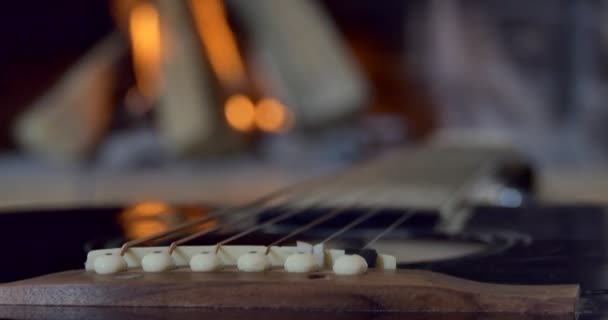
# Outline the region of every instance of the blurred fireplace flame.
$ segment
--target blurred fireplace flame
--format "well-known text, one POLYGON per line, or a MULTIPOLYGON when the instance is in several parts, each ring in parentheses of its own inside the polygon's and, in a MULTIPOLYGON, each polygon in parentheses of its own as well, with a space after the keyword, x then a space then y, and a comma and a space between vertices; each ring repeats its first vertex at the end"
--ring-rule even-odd
POLYGON ((160 19, 158 11, 154 6, 146 2, 139 2, 133 8, 129 16, 129 30, 132 49, 132 55, 135 75, 138 89, 140 93, 151 101, 157 96, 159 88, 160 73, 162 54, 161 32, 160 19))
POLYGON ((137 204, 131 207, 130 209, 133 214, 142 217, 152 217, 169 212, 172 209, 168 205, 162 202, 150 201, 146 201, 137 204))
POLYGON ((197 30, 209 59, 210 63, 220 82, 225 86, 231 89, 237 89, 242 87, 246 81, 245 68, 239 52, 236 40, 234 34, 229 26, 224 6, 222 0, 190 0, 190 5, 192 9, 197 30))
POLYGON ((255 116, 255 108, 251 99, 244 95, 236 94, 227 99, 224 110, 226 119, 229 125, 236 130, 246 132, 253 130, 255 126, 254 118, 255 116))
MULTIPOLYGON (((124 209, 119 216, 119 222, 125 234, 128 239, 135 239, 144 237, 164 231, 187 222, 199 219, 209 215, 209 211, 199 206, 179 207, 175 207, 171 206, 166 203, 157 201, 142 201, 124 209)), ((215 218, 192 227, 190 231, 194 232, 210 228, 217 225, 218 221, 215 218)))
MULTIPOLYGON (((284 132, 293 126, 294 119, 288 108, 277 99, 270 97, 263 98, 255 103, 246 95, 237 93, 247 85, 247 76, 243 60, 239 51, 235 36, 228 22, 223 0, 188 0, 194 20, 195 27, 212 69, 224 90, 232 94, 226 100, 224 106, 224 116, 229 126, 236 131, 247 132, 258 130, 269 133, 277 133, 284 132)), ((127 1, 129 5, 117 6, 116 11, 118 16, 128 17, 128 25, 131 44, 133 65, 136 81, 136 90, 131 90, 127 98, 137 97, 137 93, 144 97, 145 102, 134 99, 137 103, 128 103, 127 106, 136 105, 138 114, 146 112, 160 92, 162 59, 164 54, 161 29, 161 20, 158 9, 150 1, 120 0, 127 1), (129 15, 121 13, 126 11, 129 15)))
POLYGON ((275 98, 263 98, 257 103, 255 111, 255 123, 258 128, 263 131, 272 133, 276 133, 284 131, 290 128, 291 124, 291 115, 283 104, 275 98))
POLYGON ((164 231, 169 228, 165 220, 163 221, 162 217, 167 215, 171 212, 171 208, 165 203, 153 201, 145 201, 126 208, 120 216, 121 223, 127 237, 131 239, 139 238, 164 231))

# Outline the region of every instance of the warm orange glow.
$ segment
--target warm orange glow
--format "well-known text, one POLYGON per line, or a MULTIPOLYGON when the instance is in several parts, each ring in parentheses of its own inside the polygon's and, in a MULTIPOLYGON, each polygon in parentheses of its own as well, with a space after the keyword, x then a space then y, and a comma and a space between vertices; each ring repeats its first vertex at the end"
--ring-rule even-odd
POLYGON ((170 227, 165 220, 170 220, 169 218, 172 213, 171 208, 165 203, 153 201, 144 201, 136 204, 125 209, 120 216, 120 221, 126 236, 131 239, 143 237, 166 230, 170 227))
POLYGON ((129 26, 129 18, 132 10, 135 5, 142 0, 114 0, 110 2, 110 7, 112 15, 116 23, 118 28, 126 33, 128 32, 129 26))
POLYGON ((145 237, 165 231, 168 229, 168 226, 161 221, 153 220, 144 220, 133 223, 131 227, 125 230, 125 235, 130 239, 136 239, 145 237))
POLYGON ((255 111, 253 102, 247 97, 243 95, 233 95, 226 101, 224 110, 227 121, 230 126, 235 129, 239 131, 244 131, 244 132, 252 130, 254 126, 254 121, 255 111))
POLYGON ((157 216, 161 214, 167 214, 170 210, 169 206, 161 202, 148 201, 146 202, 142 202, 135 205, 128 210, 133 213, 132 214, 138 217, 146 217, 157 216))
MULTIPOLYGON (((153 234, 165 231, 182 223, 199 219, 205 216, 209 215, 209 211, 199 206, 178 207, 174 207, 162 202, 154 201, 144 201, 131 206, 125 209, 119 216, 119 221, 124 233, 128 239, 133 239, 145 237, 153 234)), ((197 231, 207 229, 217 225, 218 221, 214 219, 207 222, 193 226, 191 231, 197 231)))
POLYGON ((161 56, 161 39, 160 18, 157 10, 154 6, 143 2, 134 7, 130 15, 129 26, 132 50, 134 69, 138 88, 143 95, 150 99, 154 98, 158 91, 158 83, 160 78, 161 56))
POLYGON ((189 0, 194 14, 194 19, 203 45, 208 55, 210 63, 222 84, 235 88, 241 87, 245 81, 245 73, 241 57, 239 53, 234 35, 228 23, 222 0, 189 0))
POLYGON ((285 106, 277 100, 272 98, 264 98, 258 102, 255 113, 255 124, 260 130, 268 132, 278 132, 284 130, 288 123, 288 112, 285 106))

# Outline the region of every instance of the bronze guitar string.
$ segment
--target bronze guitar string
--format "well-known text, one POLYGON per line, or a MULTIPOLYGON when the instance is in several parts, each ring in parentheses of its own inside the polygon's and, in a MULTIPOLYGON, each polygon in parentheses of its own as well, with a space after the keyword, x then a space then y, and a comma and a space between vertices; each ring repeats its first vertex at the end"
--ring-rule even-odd
MULTIPOLYGON (((246 218, 266 210, 264 205, 299 189, 313 189, 331 178, 321 179, 307 182, 281 189, 242 206, 223 209, 203 218, 180 225, 164 232, 125 243, 121 249, 121 255, 129 248, 138 244, 166 237, 221 216, 233 214, 244 214, 244 216, 223 223, 172 242, 169 248, 169 253, 173 252, 177 246, 197 238, 242 221, 246 218)), ((255 225, 237 234, 216 243, 216 254, 221 246, 259 230, 319 206, 319 203, 301 208, 291 209, 271 219, 255 225)), ((338 215, 342 212, 356 207, 345 207, 331 210, 320 217, 301 227, 267 246, 266 254, 271 246, 275 246, 338 215)), ((382 211, 380 206, 370 208, 360 216, 324 239, 320 243, 325 243, 339 236, 382 211)), ((368 248, 413 216, 417 210, 409 209, 365 245, 363 249, 368 248)), ((451 202, 462 196, 475 180, 481 172, 485 172, 486 166, 480 165, 480 169, 472 174, 452 195, 441 204, 440 208, 444 209, 451 202)), ((284 207, 292 201, 296 201, 300 198, 307 199, 307 195, 293 196, 287 198, 278 207, 284 207)), ((363 191, 368 191, 374 187, 373 185, 363 191)))
MULTIPOLYGON (((465 193, 472 185, 480 175, 482 175, 489 170, 489 165, 480 165, 478 170, 475 171, 462 185, 458 187, 456 191, 441 204, 440 209, 445 211, 445 207, 452 201, 456 201, 458 197, 463 197, 465 193)), ((384 229, 376 236, 367 242, 361 249, 367 249, 374 245, 379 240, 388 234, 414 216, 418 210, 414 209, 408 209, 392 223, 384 229)), ((381 211, 380 207, 370 209, 366 214, 365 214, 354 220, 321 241, 320 243, 325 243, 339 236, 358 225, 362 223, 381 211)))
POLYGON ((266 249, 265 254, 268 254, 272 246, 276 246, 282 243, 296 235, 297 235, 333 218, 342 213, 342 212, 347 209, 341 208, 337 209, 333 209, 327 214, 322 216, 299 228, 293 231, 281 238, 269 244, 266 249))
MULTIPOLYGON (((320 207, 318 202, 313 205, 309 205, 302 208, 291 209, 276 217, 269 220, 253 226, 243 231, 236 235, 232 236, 217 243, 215 252, 217 253, 221 246, 233 241, 244 236, 291 217, 315 208, 316 207, 320 207)), ((250 215, 262 212, 267 209, 263 207, 261 208, 257 208, 248 214, 240 218, 235 219, 216 226, 210 229, 203 230, 183 238, 173 241, 169 248, 169 255, 177 248, 177 246, 210 233, 221 229, 229 225, 232 225, 242 221, 245 219, 250 217, 250 215)), ((313 221, 309 224, 294 231, 290 234, 276 241, 267 247, 278 244, 331 218, 343 211, 350 209, 348 208, 341 208, 333 210, 329 213, 313 221)), ((279 209, 284 207, 291 202, 286 201, 278 207, 279 209)), ((269 197, 270 202, 276 197, 269 197)), ((307 195, 304 195, 303 199, 306 199, 307 195)), ((296 202, 298 197, 294 197, 296 202)), ((242 213, 235 213, 236 214, 244 214, 242 213)))
MULTIPOLYGON (((312 209, 321 207, 318 202, 316 204, 301 208, 292 209, 274 218, 264 222, 253 226, 236 235, 230 237, 217 243, 215 252, 217 253, 221 246, 256 231, 272 225, 279 222, 312 209)), ((294 236, 312 228, 313 227, 336 216, 341 213, 352 208, 337 208, 331 210, 327 213, 305 225, 295 230, 283 237, 266 246, 267 248, 264 254, 268 254, 270 247, 280 244, 294 236)))
POLYGON ((386 228, 381 231, 378 235, 368 242, 362 247, 362 249, 366 249, 370 247, 376 242, 383 237, 391 232, 396 228, 402 224, 414 215, 416 211, 414 210, 409 210, 404 213, 390 225, 386 228))
MULTIPOLYGON (((152 241, 170 237, 181 231, 187 230, 196 226, 210 221, 216 218, 233 214, 241 213, 241 211, 254 209, 251 214, 259 213, 258 207, 262 206, 286 194, 302 189, 313 188, 322 183, 337 176, 344 174, 344 172, 340 172, 334 175, 314 180, 308 180, 279 189, 244 205, 230 207, 213 212, 209 215, 204 217, 178 225, 168 230, 145 237, 132 240, 124 243, 119 253, 122 257, 129 248, 152 241)), ((188 241, 208 233, 203 230, 196 236, 189 237, 188 241)), ((176 245, 173 245, 171 251, 174 251, 176 245)))

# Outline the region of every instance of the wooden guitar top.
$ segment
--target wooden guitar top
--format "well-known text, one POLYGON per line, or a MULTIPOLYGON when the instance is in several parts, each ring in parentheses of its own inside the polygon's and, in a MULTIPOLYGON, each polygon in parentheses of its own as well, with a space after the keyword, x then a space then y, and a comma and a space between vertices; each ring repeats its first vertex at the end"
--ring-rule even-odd
POLYGON ((499 313, 571 315, 575 313, 579 290, 578 285, 524 286, 486 284, 421 270, 371 270, 365 274, 356 276, 338 276, 330 271, 301 274, 288 273, 280 269, 259 273, 239 272, 233 269, 207 273, 192 272, 188 269, 180 268, 172 271, 159 273, 145 273, 138 268, 112 275, 100 275, 82 270, 69 271, 11 283, 0 285, 0 305, 56 306, 149 307, 186 307, 287 310, 342 311, 365 311, 467 313, 499 313))

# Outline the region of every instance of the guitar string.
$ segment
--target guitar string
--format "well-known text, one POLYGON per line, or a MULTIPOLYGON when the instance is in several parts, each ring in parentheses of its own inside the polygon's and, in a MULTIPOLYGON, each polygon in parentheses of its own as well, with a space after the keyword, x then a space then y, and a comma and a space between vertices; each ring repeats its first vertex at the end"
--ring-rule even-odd
MULTIPOLYGON (((251 217, 264 212, 270 208, 257 208, 247 213, 238 213, 242 215, 242 216, 238 218, 228 221, 219 224, 209 229, 202 230, 193 234, 187 236, 176 240, 171 243, 169 247, 169 255, 180 245, 188 242, 195 239, 219 230, 224 228, 228 226, 234 225, 247 219, 251 217)), ((303 210, 298 209, 297 211, 290 209, 274 219, 280 218, 279 221, 287 218, 298 213, 303 210)), ((284 204, 278 207, 273 207, 273 209, 281 209, 285 207, 284 204)), ((260 225, 254 225, 252 228, 259 226, 260 225)), ((244 236, 250 233, 249 231, 248 233, 242 235, 244 236)), ((311 209, 309 208, 303 208, 306 209, 311 209)), ((267 223, 268 221, 262 222, 267 223)), ((256 231, 257 229, 252 231, 256 231)))
POLYGON ((124 243, 121 247, 119 254, 123 256, 129 248, 131 248, 140 244, 167 237, 178 232, 186 230, 203 223, 211 221, 216 218, 227 213, 229 210, 221 210, 223 211, 214 212, 204 217, 185 223, 179 225, 175 227, 168 230, 145 237, 132 240, 124 243))
MULTIPOLYGON (((174 241, 170 244, 168 253, 170 254, 180 245, 195 239, 214 232, 229 226, 234 225, 256 214, 262 213, 268 208, 259 208, 259 209, 232 220, 222 223, 212 227, 187 236, 174 241)), ((253 226, 243 231, 237 235, 232 236, 231 239, 226 239, 222 241, 230 242, 260 229, 298 214, 314 208, 313 206, 305 207, 306 208, 291 209, 272 219, 253 226)), ((272 209, 280 209, 284 206, 275 207, 272 209)), ((222 245, 226 243, 219 243, 215 246, 222 245)))
POLYGON ((259 224, 257 224, 237 234, 223 240, 215 244, 216 247, 215 252, 217 254, 222 246, 233 241, 243 237, 256 231, 264 228, 273 224, 284 220, 294 216, 303 213, 310 208, 302 208, 304 209, 292 210, 288 211, 276 217, 259 224))
MULTIPOLYGON (((297 229, 280 239, 268 245, 266 249, 266 255, 272 246, 275 246, 294 236, 312 228, 336 216, 345 211, 358 209, 355 205, 350 207, 344 207, 335 209, 330 211, 324 215, 312 221, 308 224, 297 229)), ((352 228, 366 220, 381 211, 381 207, 377 206, 378 207, 367 208, 366 213, 360 216, 329 236, 325 239, 317 243, 322 244, 336 237, 352 228)), ((373 186, 358 193, 369 193, 370 190, 375 190, 373 186)), ((386 193, 383 197, 386 198, 386 193)))
MULTIPOLYGON (((364 166, 367 161, 363 161, 345 170, 340 170, 337 172, 323 177, 319 177, 294 184, 281 188, 244 205, 222 209, 214 214, 213 217, 203 217, 177 226, 165 231, 145 237, 129 241, 123 244, 120 251, 121 256, 131 247, 144 243, 173 236, 178 232, 189 229, 195 226, 209 221, 217 216, 223 216, 231 214, 237 214, 241 211, 256 208, 292 192, 302 189, 313 189, 318 185, 335 179, 348 174, 360 167, 364 166)), ((177 240, 180 244, 194 239, 209 233, 204 231, 197 232, 198 236, 190 235, 186 241, 177 240)), ((173 244, 170 248, 172 252, 178 244, 173 244)), ((252 214, 259 213, 256 209, 252 214)))
MULTIPOLYGON (((448 204, 456 199, 469 189, 471 183, 475 182, 478 176, 483 174, 487 169, 488 165, 483 163, 492 163, 486 159, 481 159, 481 163, 478 167, 465 181, 462 185, 458 186, 454 192, 439 206, 439 210, 444 210, 448 204)), ((368 241, 361 249, 365 249, 370 247, 383 237, 392 232, 396 228, 415 215, 415 213, 420 210, 412 209, 407 210, 391 224, 380 232, 377 236, 368 241)), ((373 208, 368 213, 361 216, 321 241, 321 244, 325 243, 339 236, 370 218, 381 210, 381 208, 373 208)))
MULTIPOLYGON (((297 235, 333 218, 346 211, 351 210, 356 208, 354 207, 342 207, 332 209, 328 212, 305 225, 301 227, 294 230, 288 234, 266 246, 265 254, 269 253, 271 247, 276 246, 297 235)), ((355 195, 359 195, 363 192, 360 191, 359 193, 355 193, 355 195)), ((362 191, 365 193, 365 190, 362 191)))
MULTIPOLYGON (((319 244, 323 244, 339 236, 353 228, 372 217, 380 212, 383 209, 379 206, 368 208, 366 213, 353 220, 340 229, 331 234, 319 242, 319 244)), ((384 194, 384 199, 386 199, 388 195, 384 194)))
MULTIPOLYGON (((369 208, 367 212, 352 221, 340 229, 323 239, 319 244, 323 244, 336 238, 340 236, 355 227, 366 221, 382 211, 382 206, 377 206, 375 207, 369 208)), ((400 224, 404 222, 411 216, 413 216, 416 211, 415 209, 408 209, 403 213, 403 217, 408 216, 402 220, 400 224)))
MULTIPOLYGON (((455 191, 451 193, 449 197, 443 201, 439 207, 441 210, 445 210, 450 203, 456 201, 459 197, 463 197, 466 193, 478 179, 478 178, 487 172, 491 168, 493 156, 486 159, 482 159, 481 163, 467 179, 459 186, 457 186, 455 191)), ((365 244, 361 249, 366 249, 370 247, 383 237, 392 232, 392 231, 414 215, 418 210, 409 210, 404 212, 402 216, 395 220, 394 222, 365 244)))
POLYGON ((409 210, 405 213, 404 213, 390 225, 379 233, 379 234, 363 246, 361 249, 366 249, 372 246, 377 241, 394 230, 396 228, 402 224, 407 220, 412 217, 413 217, 416 212, 416 210, 409 210))
MULTIPOLYGON (((272 225, 276 223, 315 208, 321 208, 318 200, 315 204, 306 206, 302 208, 297 208, 286 212, 279 216, 259 224, 253 226, 239 233, 221 241, 216 244, 215 254, 219 251, 221 246, 250 234, 256 231, 272 225)), ((268 254, 271 246, 276 245, 289 238, 307 230, 314 226, 319 224, 324 221, 341 212, 349 208, 336 208, 338 209, 331 210, 323 216, 316 219, 307 225, 296 230, 283 238, 278 240, 271 244, 266 246, 265 254, 268 254)), ((316 196, 322 193, 317 191, 316 196)), ((327 197, 327 194, 322 194, 326 197, 327 197)))
MULTIPOLYGON (((319 244, 324 244, 342 235, 357 226, 371 218, 382 211, 382 207, 379 205, 374 206, 376 207, 368 208, 366 213, 353 220, 347 224, 343 227, 331 234, 319 242, 319 244)), ((412 209, 407 209, 404 215, 408 213, 414 214, 416 210, 412 209)), ((384 199, 390 198, 390 194, 384 194, 384 199)), ((368 174, 374 174, 374 167, 368 174)), ((379 187, 382 184, 378 183, 375 187, 379 187)), ((375 168, 377 170, 382 170, 382 167, 378 168, 375 168)), ((400 223, 405 222, 406 218, 400 223)))
MULTIPOLYGON (((275 218, 253 226, 239 233, 217 243, 215 253, 219 251, 221 246, 252 233, 310 209, 314 207, 313 206, 295 211, 289 211, 275 218)), ((318 218, 308 224, 293 231, 284 237, 266 246, 266 253, 268 253, 271 246, 276 245, 325 221, 345 210, 354 209, 353 208, 343 208, 329 211, 326 215, 318 218)), ((404 212, 399 218, 390 225, 381 231, 379 234, 363 247, 364 250, 370 246, 414 215, 418 210, 410 209, 404 212)), ((342 234, 381 211, 381 207, 369 209, 366 214, 356 219, 319 243, 324 243, 342 234)), ((440 207, 444 207, 444 203, 451 201, 458 195, 461 188, 468 186, 468 178, 463 185, 456 190, 440 207)), ((477 173, 473 173, 470 178, 476 177, 477 173)), ((367 188, 368 191, 374 188, 367 188)), ((340 183, 344 184, 344 180, 340 183)), ((181 243, 186 242, 181 240, 181 243)))
POLYGON ((335 217, 347 210, 343 208, 332 209, 328 214, 322 216, 299 228, 293 231, 281 238, 269 244, 266 249, 265 254, 268 254, 271 247, 276 246, 295 236, 335 217))
MULTIPOLYGON (((326 213, 305 225, 295 230, 283 237, 266 246, 265 254, 269 253, 271 247, 280 244, 296 235, 297 235, 332 218, 345 211, 355 209, 355 206, 343 207, 330 210, 326 213)), ((228 243, 251 233, 269 226, 273 224, 286 219, 296 214, 298 214, 314 208, 314 206, 310 206, 299 210, 296 212, 290 212, 284 213, 285 217, 281 216, 261 224, 255 225, 245 230, 240 233, 222 241, 216 244, 216 253, 218 252, 220 247, 228 243)), ((367 193, 374 189, 369 187, 354 194, 359 195, 367 193)), ((371 209, 367 211, 374 211, 371 209)))
MULTIPOLYGON (((279 198, 285 194, 296 191, 299 189, 313 189, 318 185, 340 177, 346 175, 350 172, 355 171, 357 167, 364 165, 364 163, 353 166, 346 170, 341 170, 333 174, 326 176, 304 181, 281 188, 244 205, 231 207, 220 210, 208 216, 178 225, 168 230, 145 237, 132 240, 124 243, 120 250, 120 256, 124 255, 129 248, 152 241, 176 235, 178 232, 186 230, 200 224, 210 221, 216 217, 225 216, 232 214, 237 214, 244 210, 253 209, 279 198)), ((197 236, 189 236, 187 241, 178 241, 182 243, 204 235, 210 233, 203 230, 197 233, 197 236)), ((174 244, 169 248, 172 252, 178 244, 174 244)), ((252 214, 259 213, 259 212, 257 210, 252 214)))
MULTIPOLYGON (((299 188, 313 188, 317 185, 333 177, 327 177, 324 179, 290 186, 267 195, 255 201, 244 206, 222 210, 211 215, 214 217, 245 209, 262 205, 275 199, 280 197, 284 194, 299 188)), ((312 206, 298 210, 286 212, 279 216, 245 230, 238 234, 223 240, 216 244, 216 253, 222 245, 223 245, 246 235, 305 211, 312 208, 312 206)), ((270 244, 268 247, 278 244, 331 218, 340 212, 351 208, 342 208, 339 210, 333 210, 305 226, 295 230, 286 236, 270 244)), ((126 243, 123 248, 125 252, 127 244, 140 243, 167 236, 201 223, 200 221, 208 221, 213 219, 209 216, 197 221, 193 221, 176 227, 168 231, 140 239, 136 242, 126 243)), ((319 243, 324 243, 340 235, 368 219, 379 212, 381 208, 371 208, 362 216, 354 220, 319 243)), ((415 213, 415 210, 409 210, 364 246, 366 248, 372 245, 378 240, 406 221, 410 217, 415 213)), ((205 230, 173 242, 170 248, 170 252, 174 250, 178 245, 217 230, 226 226, 228 224, 222 224, 211 229, 205 230)), ((449 197, 441 206, 442 208, 455 197, 449 197)), ((232 224, 242 220, 243 219, 236 219, 227 223, 232 224)), ((461 194, 458 189, 453 195, 461 194)), ((461 189, 462 189, 470 183, 466 182, 461 189)), ((253 211, 260 213, 257 209, 253 211)), ((472 176, 477 176, 477 174, 472 174, 472 176)), ((120 254, 124 254, 123 249, 120 254)))
MULTIPOLYGON (((192 240, 214 232, 229 226, 231 226, 243 221, 249 218, 251 214, 247 214, 247 212, 243 213, 237 213, 243 216, 221 223, 219 223, 210 228, 202 230, 187 236, 174 241, 170 244, 168 252, 170 254, 180 245, 187 242, 192 240)), ((259 209, 254 211, 255 213, 259 213, 259 209)))
MULTIPOLYGON (((230 207, 213 212, 209 215, 204 217, 178 225, 165 231, 153 234, 149 236, 136 239, 126 242, 122 245, 119 253, 122 257, 129 248, 152 241, 173 236, 177 233, 186 230, 203 223, 208 222, 218 217, 241 213, 245 210, 255 209, 283 196, 299 189, 312 189, 328 180, 333 179, 347 173, 343 171, 326 177, 308 180, 281 188, 244 205, 230 207)), ((252 213, 258 213, 257 209, 252 213)), ((200 232, 202 235, 208 233, 200 232)), ((192 237, 191 240, 197 237, 192 237)))
POLYGON ((360 216, 349 223, 340 229, 319 242, 319 244, 323 244, 337 237, 370 218, 381 211, 381 209, 379 208, 375 208, 370 210, 366 213, 365 214, 360 216))
MULTIPOLYGON (((268 207, 257 208, 257 207, 247 212, 234 213, 242 216, 219 224, 209 229, 205 229, 185 237, 176 240, 171 243, 169 247, 169 254, 171 254, 179 245, 211 233, 232 225, 236 224, 263 212, 264 212, 270 208, 268 207)), ((239 233, 239 237, 236 235, 230 238, 234 238, 222 240, 229 242, 258 230, 261 229, 260 226, 264 227, 288 218, 312 208, 312 206, 303 208, 294 209, 290 209, 286 207, 287 201, 272 209, 280 209, 287 208, 287 211, 276 217, 261 223, 239 233)), ((219 243, 215 246, 220 246, 226 243, 219 243)))

